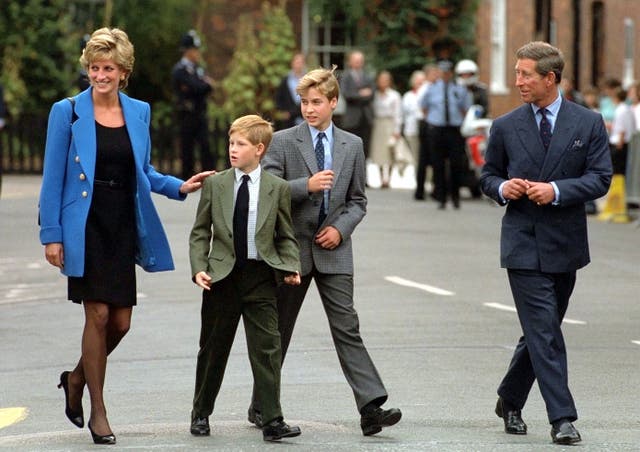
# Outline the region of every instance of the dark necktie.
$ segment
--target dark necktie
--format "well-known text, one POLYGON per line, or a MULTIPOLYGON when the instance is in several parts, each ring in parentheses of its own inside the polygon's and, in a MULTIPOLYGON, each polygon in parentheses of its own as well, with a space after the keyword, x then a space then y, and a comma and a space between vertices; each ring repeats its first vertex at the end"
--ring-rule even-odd
POLYGON ((552 134, 551 125, 546 116, 547 110, 543 108, 539 110, 541 118, 539 130, 541 138, 545 151, 548 149, 552 134))
MULTIPOLYGON (((319 172, 320 171, 324 170, 324 149, 323 140, 325 136, 326 136, 324 132, 320 132, 317 136, 317 140, 315 148, 315 153, 318 165, 319 172)), ((326 217, 325 211, 324 196, 324 191, 322 194, 322 201, 320 209, 319 218, 319 224, 323 224, 322 223, 326 217)))
POLYGON ((445 120, 445 126, 449 126, 450 122, 449 103, 449 97, 448 93, 449 89, 449 82, 445 82, 444 85, 444 98, 445 120))
POLYGON ((242 176, 242 182, 238 190, 234 209, 233 226, 234 247, 236 255, 236 265, 240 267, 245 266, 247 259, 247 231, 249 204, 249 196, 248 183, 250 176, 246 174, 242 176))

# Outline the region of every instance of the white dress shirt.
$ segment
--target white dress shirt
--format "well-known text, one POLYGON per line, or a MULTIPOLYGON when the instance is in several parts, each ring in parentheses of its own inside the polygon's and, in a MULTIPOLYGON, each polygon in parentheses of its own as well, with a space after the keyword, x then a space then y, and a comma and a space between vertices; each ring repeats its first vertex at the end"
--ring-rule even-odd
MULTIPOLYGON (((255 238, 259 193, 261 171, 261 167, 259 164, 256 169, 249 173, 250 180, 247 182, 249 194, 249 206, 247 230, 247 259, 261 260, 256 247, 255 238)), ((234 208, 238 190, 242 182, 242 177, 247 174, 236 168, 235 170, 234 195, 234 208)))

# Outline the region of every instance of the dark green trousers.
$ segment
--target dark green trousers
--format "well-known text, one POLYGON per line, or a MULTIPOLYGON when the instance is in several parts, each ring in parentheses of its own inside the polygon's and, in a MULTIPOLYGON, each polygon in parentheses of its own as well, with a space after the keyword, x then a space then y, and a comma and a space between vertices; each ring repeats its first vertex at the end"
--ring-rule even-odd
POLYGON ((197 359, 196 378, 192 417, 207 417, 213 412, 215 401, 222 383, 225 369, 239 322, 241 316, 243 320, 250 362, 263 417, 265 424, 275 419, 282 418, 280 399, 281 350, 276 299, 276 281, 273 269, 261 261, 250 261, 241 269, 236 267, 228 277, 212 285, 211 290, 202 293, 200 348, 197 359))

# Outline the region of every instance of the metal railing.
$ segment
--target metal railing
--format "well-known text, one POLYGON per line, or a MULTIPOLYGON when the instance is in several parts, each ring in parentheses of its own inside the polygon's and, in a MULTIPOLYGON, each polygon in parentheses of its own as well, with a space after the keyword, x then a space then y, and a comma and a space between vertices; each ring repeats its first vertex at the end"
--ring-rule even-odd
MULTIPOLYGON (((38 174, 42 173, 46 136, 47 116, 26 115, 19 121, 8 120, 4 128, 0 132, 0 173, 11 174, 38 174)), ((181 161, 180 157, 178 133, 175 126, 151 128, 152 147, 152 163, 159 172, 177 175, 181 174, 181 161)), ((210 125, 210 148, 219 169, 228 166, 226 156, 228 124, 220 120, 211 120, 210 125)), ((196 148, 196 166, 199 167, 198 153, 196 148)))

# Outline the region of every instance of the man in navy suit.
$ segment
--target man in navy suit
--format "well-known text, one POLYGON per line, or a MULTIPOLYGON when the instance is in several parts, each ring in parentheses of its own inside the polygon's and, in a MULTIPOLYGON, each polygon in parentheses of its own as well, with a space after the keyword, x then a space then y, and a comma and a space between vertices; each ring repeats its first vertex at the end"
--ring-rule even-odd
POLYGON ((607 194, 612 174, 610 155, 607 149, 608 136, 601 116, 561 97, 558 88, 564 64, 561 52, 546 42, 531 42, 518 49, 515 69, 516 85, 524 104, 493 122, 480 185, 484 193, 506 208, 501 231, 501 266, 506 269, 523 333, 517 345, 509 368, 497 391, 499 396, 495 412, 504 422, 506 434, 526 434, 527 428, 520 414, 536 378, 545 403, 554 444, 574 444, 582 439, 572 423, 577 419, 577 412, 568 386, 567 359, 561 326, 576 279, 576 270, 589 263, 585 202, 607 194))

